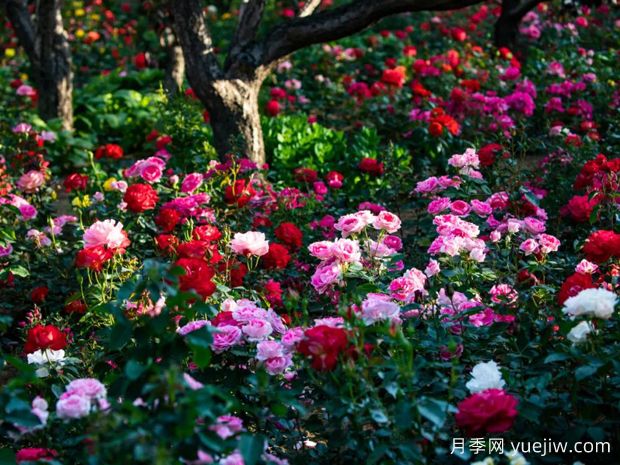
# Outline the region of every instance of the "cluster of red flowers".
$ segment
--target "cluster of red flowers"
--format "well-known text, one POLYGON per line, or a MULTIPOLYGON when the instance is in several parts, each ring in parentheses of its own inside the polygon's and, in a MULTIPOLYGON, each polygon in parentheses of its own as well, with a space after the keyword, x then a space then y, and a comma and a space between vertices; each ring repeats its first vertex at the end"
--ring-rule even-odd
POLYGON ((431 115, 429 123, 429 132, 432 136, 437 137, 441 136, 444 132, 444 129, 452 135, 458 135, 460 131, 460 125, 453 117, 445 113, 444 109, 437 107, 431 111, 431 115))
POLYGON ((116 144, 106 144, 99 147, 95 150, 95 159, 107 158, 114 159, 118 159, 122 158, 124 153, 122 147, 116 144))
POLYGON ((608 160, 606 156, 602 154, 598 154, 596 158, 585 163, 580 172, 577 176, 574 185, 575 190, 585 190, 585 195, 574 195, 565 206, 561 208, 560 213, 576 222, 580 222, 584 223, 590 220, 596 206, 610 202, 617 202, 616 197, 610 194, 617 192, 620 186, 620 158, 608 160))

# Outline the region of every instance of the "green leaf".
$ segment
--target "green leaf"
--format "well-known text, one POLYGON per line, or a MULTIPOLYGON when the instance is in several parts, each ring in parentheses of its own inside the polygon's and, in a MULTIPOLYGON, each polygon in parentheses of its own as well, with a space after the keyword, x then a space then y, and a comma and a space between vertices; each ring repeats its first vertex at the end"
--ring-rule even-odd
POLYGON ((265 441, 263 437, 259 435, 251 435, 248 434, 241 436, 239 443, 239 450, 243 457, 245 465, 255 465, 259 459, 264 450, 264 445, 265 441))
POLYGON ((433 423, 438 428, 442 427, 446 420, 448 406, 448 402, 430 398, 422 398, 416 407, 422 416, 433 423))
POLYGON ((594 374, 598 370, 600 366, 598 365, 594 365, 590 365, 581 366, 575 370, 575 377, 577 381, 583 380, 584 379, 594 374))

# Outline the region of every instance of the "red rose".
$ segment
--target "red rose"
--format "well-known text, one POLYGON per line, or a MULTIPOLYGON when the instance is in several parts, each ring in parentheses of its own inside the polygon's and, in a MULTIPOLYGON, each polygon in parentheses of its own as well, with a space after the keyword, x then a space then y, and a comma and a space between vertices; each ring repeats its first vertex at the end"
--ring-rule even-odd
POLYGON ((35 288, 31 291, 30 297, 31 299, 34 303, 41 303, 45 301, 49 291, 47 287, 45 286, 40 286, 35 288))
POLYGON ((163 135, 159 137, 158 137, 155 144, 157 149, 160 150, 164 149, 168 145, 172 143, 172 137, 168 135, 163 135))
POLYGON ((229 270, 230 278, 230 285, 233 287, 239 287, 243 286, 243 281, 248 272, 248 268, 244 263, 234 260, 231 265, 229 270))
POLYGON ((212 225, 201 225, 195 227, 192 233, 192 237, 195 239, 211 242, 215 242, 221 237, 221 233, 217 227, 212 225))
POLYGON ((388 69, 384 70, 381 78, 381 82, 390 86, 401 88, 406 80, 406 68, 403 66, 399 66, 392 69, 388 69))
POLYGON ((338 189, 342 187, 344 178, 344 175, 336 171, 329 171, 326 176, 326 180, 329 186, 330 187, 334 189, 338 189))
POLYGON ((262 256, 262 262, 263 266, 267 269, 285 269, 289 262, 291 258, 289 254, 288 249, 280 244, 276 243, 270 243, 268 253, 262 256))
POLYGON ((517 408, 518 401, 515 397, 500 389, 488 389, 473 394, 459 403, 457 407, 458 411, 455 417, 457 425, 461 428, 465 430, 466 434, 471 437, 488 433, 503 433, 511 428, 518 413, 517 408))
POLYGON ((384 164, 373 158, 364 157, 360 162, 358 166, 361 171, 372 174, 376 176, 383 174, 384 170, 384 164))
POLYGON ((302 244, 303 238, 303 234, 299 228, 295 224, 288 222, 283 222, 276 228, 274 232, 277 238, 291 249, 295 250, 300 248, 302 244))
POLYGON ((244 179, 236 180, 233 185, 227 186, 225 190, 224 196, 226 203, 230 205, 235 204, 239 207, 245 206, 252 198, 256 193, 252 186, 244 179))
POLYGON ((86 312, 87 306, 82 300, 73 300, 65 305, 64 310, 68 313, 83 314, 86 312))
POLYGON ((66 178, 63 183, 65 188, 66 192, 70 192, 74 190, 85 190, 87 186, 88 180, 89 179, 87 175, 77 174, 79 173, 73 173, 66 178))
POLYGON ((143 52, 139 52, 139 53, 135 55, 133 60, 134 64, 137 69, 143 69, 147 67, 148 65, 148 56, 147 54, 143 52))
POLYGON ((177 247, 179 243, 179 239, 176 236, 168 234, 161 234, 156 236, 155 240, 157 245, 160 250, 166 253, 171 254, 175 253, 177 247))
POLYGON ((294 174, 295 180, 299 182, 303 182, 311 184, 318 180, 318 175, 317 171, 309 168, 299 167, 294 170, 294 174))
POLYGON ((451 34, 452 38, 456 41, 461 42, 465 41, 467 38, 467 34, 465 30, 461 28, 457 27, 456 27, 451 30, 451 34))
POLYGON ((281 109, 280 103, 277 100, 273 99, 269 100, 265 106, 265 110, 268 115, 274 117, 278 115, 280 113, 281 109))
POLYGON ((176 210, 172 208, 163 208, 158 214, 155 218, 155 223, 163 232, 167 233, 173 231, 176 226, 181 220, 181 214, 176 210))
POLYGON ((484 167, 488 167, 492 165, 495 161, 496 153, 504 148, 501 145, 493 143, 485 145, 478 150, 478 156, 480 161, 480 165, 484 167))
POLYGON ((584 195, 580 196, 576 195, 571 198, 567 204, 560 209, 560 213, 576 222, 584 223, 589 221, 595 206, 600 202, 600 197, 595 197, 590 199, 588 195, 584 195))
POLYGON ((613 257, 616 258, 620 257, 620 235, 610 230, 600 230, 592 233, 588 238, 583 248, 583 252, 588 260, 597 263, 603 263, 613 257))
POLYGON ((116 144, 107 144, 97 148, 95 152, 95 158, 99 159, 102 158, 120 159, 123 155, 123 148, 116 144))
POLYGON ((434 137, 438 137, 442 135, 443 133, 443 126, 442 124, 436 121, 434 121, 430 123, 429 128, 429 134, 434 137))
POLYGON ((211 324, 216 327, 221 326, 240 326, 241 323, 234 319, 232 311, 221 311, 211 320, 211 324))
POLYGON ((282 307, 283 304, 282 299, 282 289, 280 283, 273 280, 271 280, 266 283, 263 286, 265 298, 270 304, 273 307, 282 307))
POLYGON ((186 242, 179 244, 176 250, 179 257, 184 258, 198 258, 203 259, 205 256, 209 245, 206 241, 191 240, 193 241, 186 242))
POLYGON ((599 287, 593 283, 591 275, 586 275, 579 273, 574 273, 566 279, 558 291, 557 300, 561 306, 568 298, 575 296, 585 289, 595 288, 599 287))
POLYGON ((43 350, 47 349, 58 350, 64 349, 67 345, 66 336, 60 329, 52 325, 42 326, 44 325, 38 325, 29 329, 26 342, 24 347, 24 351, 26 354, 34 352, 39 349, 43 350))
POLYGON ((318 371, 330 371, 334 369, 337 363, 339 354, 345 351, 348 345, 348 340, 346 331, 341 328, 335 328, 323 325, 320 325, 306 330, 304 334, 304 339, 297 345, 297 351, 303 355, 311 357, 311 366, 318 371))
POLYGON ((182 267, 185 273, 179 277, 179 284, 182 291, 194 290, 198 294, 204 299, 215 293, 216 287, 211 279, 215 276, 215 272, 204 259, 197 258, 179 258, 173 266, 182 267))
POLYGON ((147 184, 134 184, 128 187, 124 195, 123 199, 127 204, 127 208, 134 213, 140 213, 145 211, 154 209, 158 200, 158 195, 154 188, 147 184))
POLYGON ((79 251, 76 257, 76 266, 79 268, 88 268, 94 271, 101 271, 103 265, 113 257, 114 251, 106 248, 105 246, 96 246, 94 247, 86 248, 79 251))
POLYGON ((44 460, 52 460, 58 455, 57 451, 53 449, 35 448, 21 448, 16 454, 16 463, 27 462, 34 462, 44 460))

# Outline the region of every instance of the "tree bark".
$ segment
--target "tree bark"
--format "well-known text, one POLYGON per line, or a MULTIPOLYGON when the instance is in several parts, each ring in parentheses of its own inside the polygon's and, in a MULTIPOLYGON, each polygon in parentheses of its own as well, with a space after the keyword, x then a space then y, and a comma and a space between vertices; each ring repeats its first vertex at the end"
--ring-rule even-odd
POLYGON ((185 62, 182 49, 179 45, 173 45, 168 48, 168 61, 166 69, 166 73, 163 85, 169 96, 174 96, 182 88, 185 71, 185 62))
POLYGON ((239 79, 235 80, 219 80, 214 82, 209 92, 213 96, 206 101, 206 107, 211 117, 211 123, 214 135, 214 146, 220 155, 224 155, 233 151, 237 151, 243 153, 260 167, 266 162, 265 151, 258 101, 258 95, 262 82, 261 80, 245 81, 239 79))
POLYGON ((71 130, 73 126, 73 112, 72 103, 73 77, 71 69, 72 64, 69 43, 63 25, 61 13, 62 0, 39 0, 37 4, 36 17, 36 29, 31 19, 26 0, 0 0, 13 27, 20 43, 27 55, 30 63, 32 78, 38 90, 39 96, 38 110, 41 117, 45 120, 60 118, 64 129, 71 130))
POLYGON ((62 122, 63 129, 73 130, 73 109, 72 104, 73 76, 71 68, 71 56, 69 44, 62 20, 61 10, 62 0, 39 0, 37 7, 37 47, 39 59, 39 65, 37 81, 39 93, 39 112, 41 117, 46 120, 60 118, 62 122))
POLYGON ((516 52, 518 48, 519 25, 526 14, 539 4, 542 0, 502 0, 502 12, 494 27, 494 42, 497 47, 505 47, 510 49, 511 51, 516 52))

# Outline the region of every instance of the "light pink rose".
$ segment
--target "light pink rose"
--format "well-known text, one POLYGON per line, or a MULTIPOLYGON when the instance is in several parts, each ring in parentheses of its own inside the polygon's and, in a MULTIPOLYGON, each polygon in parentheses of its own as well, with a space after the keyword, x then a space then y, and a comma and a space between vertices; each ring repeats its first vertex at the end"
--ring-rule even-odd
POLYGON ((366 325, 372 324, 378 321, 391 320, 399 321, 400 306, 392 301, 390 296, 383 294, 368 294, 367 298, 362 303, 362 318, 366 325))
POLYGON ((248 340, 254 342, 264 340, 274 331, 270 323, 264 320, 258 319, 252 319, 245 325, 241 328, 243 333, 247 336, 248 340))
POLYGON ((523 251, 526 256, 528 256, 535 253, 539 251, 539 245, 535 239, 530 238, 521 243, 519 247, 520 250, 523 251))
POLYGON ((289 355, 283 355, 285 356, 274 357, 267 359, 263 363, 267 372, 271 375, 275 375, 284 373, 288 367, 292 366, 292 357, 289 355))
POLYGON ((123 224, 114 220, 109 219, 102 221, 97 221, 86 230, 83 237, 85 247, 105 246, 111 249, 126 248, 130 243, 126 233, 123 230, 123 224))
POLYGON ((236 233, 233 238, 230 245, 234 252, 241 255, 249 255, 262 256, 268 253, 269 249, 269 243, 265 238, 265 234, 261 232, 252 231, 244 233, 236 233))
POLYGON ((242 331, 238 327, 230 325, 225 325, 221 326, 218 326, 216 331, 213 336, 213 341, 212 345, 214 352, 219 353, 223 352, 238 344, 242 338, 242 331))
POLYGON ((308 249, 311 255, 320 260, 327 260, 333 257, 333 253, 332 249, 333 247, 333 243, 329 241, 318 241, 320 242, 315 242, 309 245, 308 249))
POLYGON ((215 431, 218 436, 223 439, 227 439, 244 430, 243 426, 243 422, 241 418, 235 416, 229 415, 225 415, 217 418, 217 423, 213 425, 208 429, 215 431))
POLYGON ((56 413, 59 418, 64 419, 76 419, 84 417, 90 413, 91 407, 91 402, 89 398, 78 393, 71 392, 67 392, 62 394, 56 405, 56 413))
POLYGON ((441 271, 439 263, 435 260, 434 259, 430 259, 424 271, 424 273, 427 277, 431 277, 438 274, 441 271))
POLYGON ((21 176, 17 182, 17 187, 23 191, 28 193, 32 193, 37 191, 45 182, 45 176, 42 172, 35 170, 31 170, 21 176))
POLYGON ((575 271, 581 274, 592 274, 598 271, 599 267, 596 264, 589 261, 585 259, 582 259, 576 267, 575 271))
POLYGON ((378 230, 384 230, 391 234, 397 231, 401 228, 401 222, 400 218, 392 213, 385 211, 381 211, 374 219, 373 223, 373 227, 378 230))
POLYGON ((539 234, 537 238, 541 248, 541 251, 546 254, 557 251, 560 245, 560 241, 554 236, 547 234, 539 234))
POLYGON ((360 261, 361 257, 360 247, 358 242, 354 240, 344 239, 338 239, 333 243, 331 251, 333 255, 338 261, 346 263, 356 263, 360 261))
POLYGON ((74 380, 66 386, 66 392, 73 392, 91 399, 99 398, 103 398, 106 396, 107 392, 106 388, 101 382, 96 379, 90 378, 83 378, 74 380))

